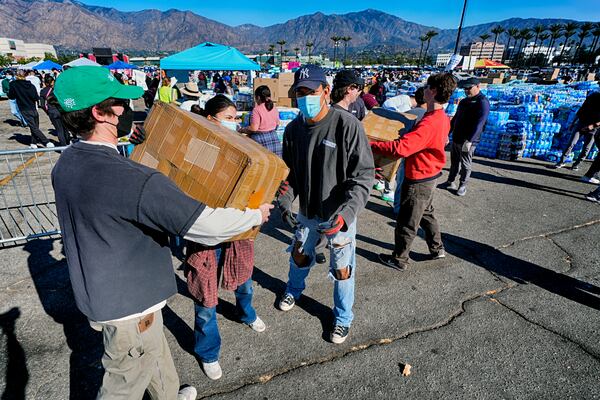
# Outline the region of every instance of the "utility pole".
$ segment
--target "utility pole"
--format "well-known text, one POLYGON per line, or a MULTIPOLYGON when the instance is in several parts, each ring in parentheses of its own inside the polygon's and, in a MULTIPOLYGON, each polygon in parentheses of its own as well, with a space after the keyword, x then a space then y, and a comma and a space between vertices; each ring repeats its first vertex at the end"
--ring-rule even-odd
POLYGON ((455 45, 454 54, 458 54, 458 50, 460 42, 460 38, 466 9, 467 5, 467 0, 464 0, 464 2, 460 23, 458 29, 456 41, 455 45))

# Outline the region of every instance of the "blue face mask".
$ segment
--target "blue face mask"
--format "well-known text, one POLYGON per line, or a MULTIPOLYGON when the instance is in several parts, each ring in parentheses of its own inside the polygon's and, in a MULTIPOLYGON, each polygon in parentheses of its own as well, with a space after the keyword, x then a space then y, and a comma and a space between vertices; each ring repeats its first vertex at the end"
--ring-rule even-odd
POLYGON ((298 107, 302 113, 306 118, 311 119, 315 118, 320 112, 322 108, 321 99, 321 95, 309 95, 297 98, 297 103, 298 107))
POLYGON ((224 127, 233 131, 237 131, 237 123, 233 121, 221 120, 220 123, 224 127))

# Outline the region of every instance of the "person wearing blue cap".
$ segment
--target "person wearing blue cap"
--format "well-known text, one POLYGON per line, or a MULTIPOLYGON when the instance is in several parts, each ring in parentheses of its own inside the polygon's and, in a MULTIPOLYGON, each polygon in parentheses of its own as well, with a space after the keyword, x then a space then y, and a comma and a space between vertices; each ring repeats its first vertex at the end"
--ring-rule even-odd
POLYGON ((353 317, 352 309, 354 301, 356 226, 357 217, 366 204, 374 174, 373 156, 361 123, 349 113, 328 106, 330 90, 323 69, 314 65, 306 65, 296 71, 293 86, 301 114, 286 127, 283 142, 283 159, 290 170, 287 184, 281 186, 278 198, 283 220, 296 232, 291 246, 290 267, 286 289, 279 303, 279 310, 290 311, 305 289, 305 281, 311 269, 316 263, 316 246, 322 234, 326 236, 330 246, 330 262, 329 277, 334 281, 333 310, 335 321, 330 336, 331 343, 341 344, 346 340, 353 317), (299 198, 299 212, 295 218, 291 210, 295 197, 299 198))

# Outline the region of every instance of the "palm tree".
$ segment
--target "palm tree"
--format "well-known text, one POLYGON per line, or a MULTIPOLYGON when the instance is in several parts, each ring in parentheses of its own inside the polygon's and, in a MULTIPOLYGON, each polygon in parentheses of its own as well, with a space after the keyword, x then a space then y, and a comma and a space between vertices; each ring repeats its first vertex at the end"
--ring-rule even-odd
POLYGON ((535 55, 535 52, 538 38, 546 29, 543 25, 539 24, 535 26, 534 25, 533 31, 535 34, 534 43, 530 59, 529 60, 529 65, 530 65, 535 55))
POLYGON ((295 49, 294 47, 294 51, 296 56, 296 61, 299 61, 299 54, 300 48, 296 47, 295 49))
POLYGON ((496 44, 497 44, 497 40, 499 35, 505 32, 505 29, 501 26, 499 25, 491 29, 491 32, 495 35, 494 38, 494 44, 492 54, 492 60, 494 59, 496 44))
POLYGON ((273 58, 273 64, 275 63, 274 52, 275 46, 274 44, 270 44, 269 47, 269 52, 270 56, 274 57, 273 58))
POLYGON ((483 51, 483 49, 485 42, 491 35, 487 34, 489 33, 485 33, 479 36, 482 41, 481 47, 480 50, 480 54, 478 58, 481 59, 483 51))
POLYGON ((419 37, 419 39, 421 42, 421 43, 418 60, 417 65, 420 66, 421 62, 421 57, 424 44, 428 39, 429 38, 425 35, 423 35, 419 37))
POLYGON ((572 62, 574 63, 576 59, 577 55, 581 55, 581 49, 583 42, 588 35, 589 37, 590 31, 594 28, 594 24, 589 22, 585 22, 579 27, 580 31, 579 35, 578 36, 580 40, 573 56, 572 62))
POLYGON ((284 40, 280 40, 276 42, 280 47, 280 55, 281 67, 283 64, 283 47, 287 42, 284 40))
POLYGON ((592 32, 592 36, 594 37, 591 47, 590 46, 591 64, 593 65, 595 60, 594 58, 596 51, 596 47, 599 41, 600 37, 600 23, 596 23, 596 27, 595 28, 592 32))
POLYGON ((563 30, 563 35, 565 39, 559 57, 559 63, 563 63, 563 57, 564 51, 570 38, 574 35, 578 27, 578 24, 573 22, 569 22, 564 25, 563 30))
POLYGON ((313 42, 310 42, 306 43, 306 46, 308 54, 308 61, 310 64, 311 60, 311 51, 314 44, 313 42))
POLYGON ((343 60, 344 64, 346 62, 347 50, 348 43, 352 38, 347 36, 339 38, 344 42, 344 56, 343 60))
POLYGON ((333 36, 330 38, 334 43, 334 66, 337 60, 337 50, 338 44, 341 39, 341 37, 337 36, 333 36))
POLYGON ((509 38, 509 39, 506 46, 506 57, 504 58, 502 60, 503 63, 506 59, 510 59, 512 55, 513 52, 510 52, 509 47, 510 49, 510 43, 511 39, 515 39, 515 46, 517 42, 519 37, 519 29, 514 27, 507 29, 507 34, 509 38))
MULTIPOLYGON (((546 33, 543 33, 539 35, 540 43, 540 51, 543 46, 544 41, 546 41, 549 37, 550 39, 550 34, 546 33)), ((541 62, 543 66, 546 62, 546 57, 544 52, 544 56, 541 62)))
POLYGON ((438 32, 431 30, 432 31, 428 31, 425 36, 427 37, 427 45, 425 50, 424 59, 424 63, 428 62, 427 61, 427 57, 428 51, 430 44, 431 39, 439 34, 438 32))
MULTIPOLYGON (((534 36, 534 35, 531 31, 527 32, 523 35, 521 35, 521 38, 523 42, 523 46, 526 47, 529 42, 534 36)), ((522 48, 523 52, 523 61, 525 61, 524 59, 525 55, 524 52, 524 48, 522 48)))
MULTIPOLYGON (((551 59, 550 54, 554 45, 556 42, 556 40, 562 36, 562 32, 563 26, 560 24, 551 24, 548 29, 550 32, 551 41, 548 47, 548 51, 546 56, 550 63, 551 59)), ((553 59, 553 54, 552 57, 553 59)))
POLYGON ((518 43, 518 50, 517 50, 515 58, 516 64, 520 63, 521 60, 520 60, 522 56, 521 53, 523 46, 525 40, 528 40, 532 38, 532 35, 530 29, 526 28, 519 30, 519 37, 520 41, 518 43))

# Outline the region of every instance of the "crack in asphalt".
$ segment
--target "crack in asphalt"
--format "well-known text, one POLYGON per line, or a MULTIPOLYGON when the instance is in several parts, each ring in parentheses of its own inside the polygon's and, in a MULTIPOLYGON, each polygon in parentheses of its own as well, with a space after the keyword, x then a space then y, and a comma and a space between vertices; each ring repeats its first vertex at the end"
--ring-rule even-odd
POLYGON ((484 298, 490 298, 512 287, 506 285, 501 287, 487 291, 483 293, 476 294, 461 301, 459 308, 447 318, 445 320, 429 326, 410 330, 401 335, 395 337, 374 339, 361 344, 354 345, 342 352, 326 357, 307 362, 303 361, 297 365, 264 375, 246 382, 233 388, 209 394, 205 396, 199 395, 198 399, 209 399, 212 397, 229 394, 254 385, 266 383, 274 379, 303 368, 324 364, 342 359, 348 356, 368 349, 377 346, 385 346, 410 337, 417 334, 431 332, 449 326, 456 320, 466 312, 466 305, 474 301, 484 298))
POLYGON ((499 250, 511 247, 519 243, 535 239, 543 238, 547 238, 550 236, 554 236, 560 234, 587 227, 595 225, 600 223, 600 219, 596 219, 585 223, 579 224, 564 228, 558 230, 531 236, 524 237, 511 242, 507 244, 501 245, 494 249, 499 250))
POLYGON ((520 312, 504 303, 500 300, 494 296, 493 300, 497 303, 504 307, 518 316, 527 322, 533 325, 540 327, 546 331, 558 336, 563 339, 577 346, 581 350, 593 358, 600 363, 600 355, 592 350, 588 349, 585 345, 575 341, 561 333, 545 326, 539 323, 528 318, 520 312))
POLYGON ((546 239, 551 243, 554 245, 564 253, 565 253, 566 257, 564 259, 568 266, 567 270, 562 272, 563 273, 568 273, 573 271, 574 267, 574 256, 561 245, 551 236, 547 236, 546 239))

